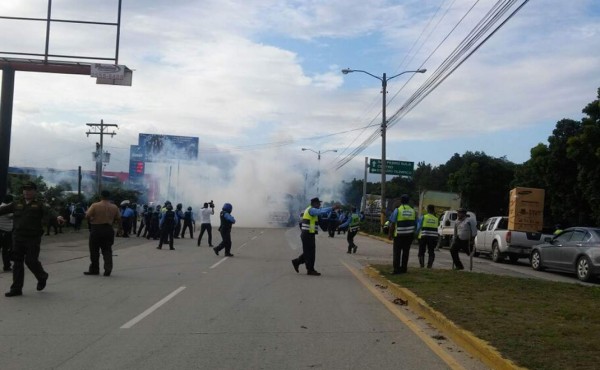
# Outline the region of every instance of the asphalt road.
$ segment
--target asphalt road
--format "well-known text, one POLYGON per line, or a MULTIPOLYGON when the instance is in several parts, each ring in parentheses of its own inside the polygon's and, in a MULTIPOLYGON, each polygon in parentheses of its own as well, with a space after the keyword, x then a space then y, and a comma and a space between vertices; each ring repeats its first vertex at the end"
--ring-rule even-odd
MULTIPOLYGON (((357 236, 358 254, 347 255, 344 235, 329 238, 322 232, 317 239, 317 269, 324 274, 320 278, 294 272, 290 260, 300 253, 299 229, 255 229, 233 228, 234 258, 217 257, 205 244, 198 248, 194 239, 176 239, 175 250, 156 250, 157 242, 140 238, 118 238, 115 245, 113 274, 109 277, 82 275, 88 266, 87 231, 44 237, 41 258, 49 277, 47 289, 39 293, 35 289, 35 278, 27 270, 23 297, 0 298, 0 368, 5 369, 333 369, 485 369, 483 365, 446 339, 404 307, 388 304, 393 298, 374 288, 359 271, 364 263, 391 260, 391 248, 385 242, 364 236, 357 236)), ((8 291, 12 278, 11 274, 1 273, 0 290, 8 291)))

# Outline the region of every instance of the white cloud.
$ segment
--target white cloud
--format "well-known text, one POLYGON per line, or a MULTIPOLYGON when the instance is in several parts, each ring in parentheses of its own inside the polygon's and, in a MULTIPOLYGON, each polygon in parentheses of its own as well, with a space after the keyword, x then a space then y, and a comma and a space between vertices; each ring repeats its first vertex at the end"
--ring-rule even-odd
MULTIPOLYGON (((200 137, 201 148, 214 148, 217 154, 205 152, 199 165, 203 173, 219 179, 247 178, 254 174, 267 178, 287 178, 290 166, 285 161, 295 165, 293 184, 304 181, 295 175, 314 168, 315 160, 300 153, 302 145, 322 149, 352 149, 379 128, 369 128, 357 139, 359 131, 309 140, 305 138, 328 135, 380 122, 381 99, 380 82, 366 75, 343 76, 339 67, 363 68, 379 75, 418 67, 473 2, 458 0, 433 33, 404 58, 441 1, 278 1, 274 0, 232 1, 182 1, 124 1, 119 62, 134 69, 133 87, 99 86, 90 77, 17 72, 10 165, 93 169, 90 154, 98 137, 86 137, 87 123, 103 121, 120 125, 116 137, 106 138, 105 145, 115 154, 106 169, 127 171, 129 145, 136 144, 138 132, 200 137), (284 140, 296 141, 276 151, 243 152, 235 147, 284 140), (31 151, 31 142, 43 144, 31 151), (262 173, 265 163, 273 172, 262 173)), ((600 58, 591 51, 600 49, 598 14, 587 11, 591 2, 531 2, 424 101, 388 131, 390 159, 407 155, 395 149, 403 140, 420 140, 432 146, 439 140, 493 132, 497 134, 567 117, 579 118, 581 109, 594 98, 600 82, 598 72, 600 58)), ((400 91, 410 76, 399 77, 388 85, 388 118, 426 80, 487 9, 482 5, 424 65, 430 72, 416 76, 400 91)), ((93 19, 113 18, 116 2, 54 0, 57 14, 66 17, 85 17, 97 8, 101 15, 93 19)), ((361 177, 364 155, 380 156, 378 141, 342 170, 330 173, 322 182, 328 186, 348 176, 361 177)), ((39 5, 35 0, 0 5, 0 14, 31 16, 39 5)), ((39 33, 19 28, 19 46, 38 45, 39 33)), ((76 50, 88 35, 71 35, 76 50)), ((322 169, 329 172, 334 155, 321 162, 322 169)), ((261 178, 254 186, 267 188, 273 184, 261 178)), ((55 33, 57 47, 61 46, 63 32, 55 33)), ((415 161, 427 155, 412 152, 415 161)), ((14 39, 0 37, 4 46, 14 39)), ((456 152, 468 150, 457 145, 456 152)))

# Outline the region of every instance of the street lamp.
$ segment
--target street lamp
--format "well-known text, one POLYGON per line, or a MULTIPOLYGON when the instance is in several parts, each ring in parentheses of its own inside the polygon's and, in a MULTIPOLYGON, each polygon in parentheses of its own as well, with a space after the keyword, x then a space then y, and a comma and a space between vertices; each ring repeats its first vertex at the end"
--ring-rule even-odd
POLYGON ((317 154, 319 163, 318 161, 317 181, 317 197, 319 194, 320 172, 320 164, 321 154, 323 154, 329 152, 336 152, 338 151, 334 149, 322 151, 321 150, 317 151, 314 150, 310 148, 301 148, 302 151, 310 151, 317 154))
POLYGON ((363 70, 355 70, 348 68, 342 70, 342 74, 348 74, 354 72, 359 72, 364 73, 381 81, 382 85, 382 94, 383 98, 382 107, 382 121, 381 125, 382 147, 381 172, 381 228, 384 224, 386 215, 385 198, 386 170, 386 130, 387 126, 386 115, 386 90, 388 81, 403 74, 410 73, 425 73, 427 69, 421 69, 408 71, 404 71, 388 78, 384 72, 382 77, 380 77, 363 70))

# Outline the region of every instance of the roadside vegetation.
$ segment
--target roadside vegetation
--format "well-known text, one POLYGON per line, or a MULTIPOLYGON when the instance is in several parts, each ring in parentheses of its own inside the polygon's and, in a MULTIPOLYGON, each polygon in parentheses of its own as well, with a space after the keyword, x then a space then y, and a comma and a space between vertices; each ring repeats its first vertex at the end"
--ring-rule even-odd
POLYGON ((597 340, 600 329, 600 311, 597 306, 600 299, 600 288, 581 285, 450 270, 424 269, 409 268, 409 273, 401 275, 391 275, 392 269, 390 265, 372 266, 389 280, 415 293, 429 305, 459 326, 491 344, 501 352, 503 356, 526 368, 550 370, 579 369, 598 369, 600 365, 600 347, 597 340))
MULTIPOLYGON (((468 151, 461 155, 456 153, 445 163, 436 166, 423 162, 416 162, 413 177, 396 176, 386 182, 386 193, 388 200, 388 215, 394 205, 394 199, 406 193, 410 196, 413 205, 417 205, 420 192, 424 190, 446 191, 461 194, 462 206, 476 213, 480 222, 489 217, 508 215, 510 189, 517 187, 545 188, 544 224, 548 232, 553 231, 556 224, 561 224, 563 228, 574 226, 600 226, 600 167, 598 163, 600 156, 600 93, 598 88, 596 99, 583 106, 581 120, 563 119, 557 122, 546 143, 541 143, 530 149, 530 158, 522 164, 516 164, 503 157, 495 158, 480 152, 468 151)), ((344 183, 344 203, 360 205, 363 192, 363 179, 356 179, 344 183)), ((380 194, 381 182, 367 182, 366 194, 380 194)), ((379 211, 372 210, 378 219, 379 211)), ((418 158, 406 158, 413 161, 418 158)))

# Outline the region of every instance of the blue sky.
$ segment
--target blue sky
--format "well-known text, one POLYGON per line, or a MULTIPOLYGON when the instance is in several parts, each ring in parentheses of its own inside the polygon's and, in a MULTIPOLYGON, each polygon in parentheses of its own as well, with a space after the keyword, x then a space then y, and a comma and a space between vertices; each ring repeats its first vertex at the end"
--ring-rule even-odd
MULTIPOLYGON (((453 0, 362 1, 190 0, 169 1, 123 0, 120 63, 134 70, 132 87, 96 85, 91 77, 17 72, 10 165, 94 169, 90 154, 98 137, 86 137, 87 122, 119 123, 117 135, 104 141, 113 158, 106 170, 127 172, 129 146, 137 143, 138 132, 200 137, 200 158, 187 172, 197 171, 217 182, 248 183, 241 175, 286 179, 280 190, 284 193, 303 181, 303 174, 320 169, 322 188, 333 187, 343 179, 362 178, 364 157, 381 158, 381 139, 376 140, 339 170, 333 170, 342 158, 378 129, 345 132, 381 122, 381 82, 362 73, 342 75, 341 68, 363 69, 378 76, 427 67, 427 74, 404 75, 388 82, 388 117, 392 116, 427 80, 497 1, 453 0), (303 146, 319 150, 337 149, 339 153, 327 153, 317 165, 314 153, 300 151, 303 146), (463 21, 442 43, 463 16, 463 21), (254 145, 254 151, 239 146, 254 145)), ((388 130, 387 159, 443 164, 455 153, 480 151, 518 163, 528 160, 531 147, 546 142, 556 122, 563 118, 581 119, 581 109, 595 98, 600 84, 600 5, 595 0, 553 1, 529 1, 512 19, 433 91, 388 130)), ((51 51, 62 53, 113 55, 113 32, 63 26, 52 28, 51 51)), ((53 0, 53 14, 58 18, 115 22, 117 1, 53 0)), ((22 25, 0 20, 0 49, 36 52, 43 50, 43 27, 22 25)), ((46 2, 23 0, 0 3, 1 16, 45 17, 46 2)), ((259 181, 256 186, 273 186, 259 181)))

